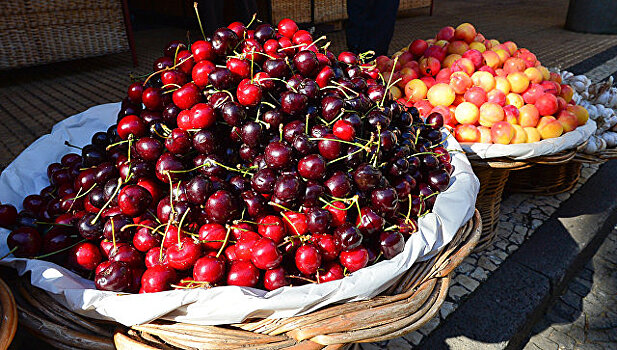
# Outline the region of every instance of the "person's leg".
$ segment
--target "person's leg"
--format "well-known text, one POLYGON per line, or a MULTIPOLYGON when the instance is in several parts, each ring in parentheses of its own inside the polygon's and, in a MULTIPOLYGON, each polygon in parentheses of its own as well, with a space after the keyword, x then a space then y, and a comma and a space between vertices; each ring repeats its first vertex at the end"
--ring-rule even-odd
POLYGON ((348 20, 346 24, 346 36, 347 46, 349 51, 357 53, 361 51, 365 45, 366 38, 365 27, 365 23, 367 19, 368 7, 367 5, 370 0, 347 0, 347 6, 348 20))
POLYGON ((373 42, 376 55, 387 55, 390 42, 393 36, 394 28, 399 5, 399 0, 383 0, 376 3, 372 11, 376 16, 374 24, 375 28, 373 42))

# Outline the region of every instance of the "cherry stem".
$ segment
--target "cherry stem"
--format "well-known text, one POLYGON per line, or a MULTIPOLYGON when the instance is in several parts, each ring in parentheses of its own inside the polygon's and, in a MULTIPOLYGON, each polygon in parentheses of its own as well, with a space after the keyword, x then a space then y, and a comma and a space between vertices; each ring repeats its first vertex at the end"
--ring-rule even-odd
POLYGON ((129 142, 128 138, 127 140, 124 140, 116 142, 111 144, 106 147, 106 150, 109 150, 114 147, 118 145, 123 144, 129 142))
POLYGON ((198 3, 196 0, 194 3, 194 8, 198 21, 201 32, 204 39, 205 40, 206 38, 202 24, 202 23, 200 19, 198 8, 198 3))
POLYGON ((257 13, 254 13, 250 21, 247 25, 246 28, 248 29, 256 19, 257 13))
POLYGON ((339 86, 335 86, 327 85, 329 86, 325 86, 320 90, 331 89, 335 89, 342 92, 345 95, 346 99, 350 99, 350 96, 345 93, 344 89, 343 89, 339 86))
POLYGON ((83 148, 76 146, 72 144, 67 141, 66 141, 63 143, 67 146, 81 150, 83 150, 83 148))
POLYGON ((373 137, 371 137, 371 138, 365 146, 366 147, 361 147, 357 150, 353 151, 353 152, 337 158, 329 161, 325 164, 329 165, 333 163, 354 155, 362 151, 369 151, 371 150, 366 148, 373 143, 373 137))
POLYGON ((70 249, 79 244, 86 241, 86 239, 82 239, 82 240, 73 244, 69 246, 56 251, 33 257, 32 259, 42 259, 65 251, 70 249))
POLYGON ((365 146, 363 144, 357 143, 347 141, 336 138, 330 138, 316 137, 312 137, 314 138, 309 138, 309 140, 314 141, 333 141, 347 144, 356 146, 362 148, 365 146))
POLYGON ((295 212, 295 211, 274 202, 271 201, 267 203, 270 205, 275 206, 281 209, 291 212, 295 212))
POLYGON ((411 214, 411 207, 412 201, 411 194, 408 194, 408 208, 407 215, 405 217, 406 223, 409 219, 411 214))
POLYGON ((93 226, 100 217, 104 210, 108 207, 119 191, 122 184, 122 179, 118 178, 117 186, 113 193, 104 205, 99 211, 95 217, 91 220, 90 224, 93 226))
POLYGON ((316 281, 305 277, 292 275, 286 275, 285 277, 289 278, 293 278, 309 282, 314 284, 318 284, 318 282, 316 281))
POLYGON ((373 156, 373 167, 377 168, 377 162, 380 149, 381 139, 381 124, 377 124, 378 139, 377 143, 377 147, 376 151, 373 156))
POLYGON ((386 86, 386 90, 379 105, 380 107, 384 105, 383 104, 387 95, 389 94, 389 90, 391 86, 391 81, 394 70, 398 61, 398 57, 399 56, 395 57, 391 72, 389 76, 388 82, 386 86))
POLYGON ((355 96, 358 96, 360 94, 358 93, 352 89, 346 86, 335 81, 331 81, 331 82, 339 87, 347 90, 355 94, 355 96))
POLYGON ((280 226, 276 223, 269 223, 271 224, 265 223, 260 223, 252 221, 246 220, 236 220, 232 223, 236 224, 239 223, 245 223, 257 225, 268 226, 280 226))
POLYGON ((189 207, 183 215, 179 223, 178 228, 178 242, 179 246, 181 242, 180 235, 181 237, 182 228, 184 220, 190 211, 190 209, 189 207))
POLYGON ((216 255, 217 260, 221 254, 226 246, 227 245, 231 229, 228 225, 227 227, 226 234, 223 243, 220 248, 216 255))
POLYGON ((20 246, 16 246, 13 248, 7 253, 1 257, 0 256, 0 261, 4 259, 16 251, 19 247, 20 246))
POLYGON ((318 47, 316 45, 316 43, 322 40, 327 39, 326 35, 322 36, 315 40, 306 47, 306 49, 307 49, 312 46, 318 47))

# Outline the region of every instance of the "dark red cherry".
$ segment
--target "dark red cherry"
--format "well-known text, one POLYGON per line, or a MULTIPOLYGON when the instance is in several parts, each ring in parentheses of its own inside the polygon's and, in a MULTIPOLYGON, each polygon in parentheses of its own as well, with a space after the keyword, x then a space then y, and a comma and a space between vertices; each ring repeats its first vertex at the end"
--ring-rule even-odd
POLYGON ((205 204, 205 208, 206 212, 210 218, 216 222, 224 223, 235 217, 238 213, 238 206, 234 197, 230 192, 223 190, 219 190, 210 196, 205 204))
POLYGON ((324 183, 324 184, 328 190, 329 194, 335 197, 344 198, 350 193, 352 189, 352 185, 347 175, 341 171, 335 171, 324 183))
POLYGON ((312 207, 307 212, 307 227, 310 233, 315 234, 322 234, 329 233, 332 221, 332 214, 328 210, 317 207, 312 207))
POLYGON ((304 50, 299 52, 294 56, 293 61, 294 66, 298 71, 301 74, 306 77, 314 77, 318 73, 320 66, 319 62, 316 55, 313 51, 308 50, 304 50))
POLYGON ((361 232, 365 235, 372 236, 379 232, 383 230, 385 223, 384 218, 379 215, 372 209, 368 207, 363 207, 360 211, 360 215, 356 221, 356 225, 361 232))
MULTIPOLYGON (((0 205, 0 227, 8 228, 16 223, 18 214, 16 208, 9 204, 0 205)), ((34 213, 38 213, 38 209, 37 211, 31 211, 34 213)), ((41 207, 43 204, 41 202, 41 207)))
POLYGON ((128 185, 120 190, 118 197, 118 205, 123 214, 131 216, 138 216, 145 212, 152 202, 152 196, 146 189, 138 185, 128 185))
POLYGON ((284 143, 280 142, 270 142, 266 147, 264 153, 266 162, 270 168, 277 169, 282 169, 290 166, 293 154, 292 148, 288 145, 284 143))
POLYGON ((322 156, 318 154, 311 154, 301 159, 298 163, 298 171, 301 176, 307 179, 318 180, 323 178, 325 174, 326 168, 326 162, 322 156))
POLYGON ((105 223, 103 230, 103 235, 106 239, 110 241, 123 242, 131 242, 133 235, 135 231, 135 228, 127 225, 133 225, 133 220, 128 216, 121 214, 110 217, 105 223))
POLYGON ((124 262, 114 261, 101 271, 95 275, 94 281, 97 289, 118 292, 127 292, 131 289, 133 284, 132 279, 132 272, 128 265, 124 262))
POLYGON ((329 134, 322 137, 327 140, 319 140, 318 145, 319 152, 325 159, 329 160, 333 160, 337 158, 341 155, 342 147, 342 143, 338 141, 338 139, 333 134, 329 134))
POLYGON ((16 249, 13 253, 14 256, 20 258, 33 257, 37 255, 41 249, 42 243, 41 236, 37 230, 31 227, 19 227, 10 233, 7 238, 7 245, 10 250, 16 249))
POLYGON ((362 243, 363 237, 357 227, 349 223, 345 222, 334 230, 334 236, 340 241, 341 247, 345 250, 349 250, 359 246, 362 243))
POLYGON ((401 233, 393 231, 387 232, 382 232, 379 237, 379 242, 380 250, 386 259, 390 259, 401 253, 405 247, 405 243, 403 235, 401 233))

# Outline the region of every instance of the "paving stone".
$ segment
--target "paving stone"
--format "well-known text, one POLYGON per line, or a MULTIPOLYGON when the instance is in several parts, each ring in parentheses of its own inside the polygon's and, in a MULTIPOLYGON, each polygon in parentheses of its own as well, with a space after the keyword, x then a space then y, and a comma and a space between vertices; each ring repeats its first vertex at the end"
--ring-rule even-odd
POLYGON ((454 301, 459 301, 464 296, 470 293, 469 292, 469 291, 461 286, 457 285, 450 287, 448 294, 454 301))
POLYGON ((580 308, 582 303, 582 300, 580 296, 576 294, 572 291, 568 290, 564 295, 559 298, 568 305, 574 308, 580 308))
POLYGON ((519 246, 514 244, 513 244, 509 246, 508 245, 507 250, 508 254, 510 254, 514 252, 519 249, 519 246))
POLYGON ((488 258, 489 257, 483 256, 478 260, 478 266, 486 270, 493 271, 498 267, 488 258))
POLYGON ((543 221, 538 219, 533 219, 531 223, 532 230, 533 229, 535 229, 542 225, 543 221))
POLYGON ((410 345, 403 337, 399 337, 388 341, 387 345, 387 349, 396 350, 406 350, 410 349, 410 345))
POLYGON ((470 291, 474 291, 479 285, 480 283, 477 281, 465 275, 460 275, 458 276, 459 280, 459 283, 463 286, 470 291))
POLYGON ((560 348, 563 347, 570 349, 571 348, 576 344, 575 340, 570 337, 566 334, 556 330, 552 330, 548 337, 549 337, 549 339, 558 344, 560 348))
POLYGON ((467 273, 473 271, 474 267, 475 266, 466 262, 463 262, 462 264, 457 267, 455 271, 459 273, 467 273))
POLYGON ((576 340, 581 343, 585 341, 585 334, 584 329, 578 326, 572 326, 567 333, 570 337, 576 340))
POLYGON ((535 344, 539 349, 546 350, 558 350, 560 346, 556 343, 550 340, 546 337, 542 337, 538 339, 534 339, 533 344, 535 344))
POLYGON ((430 320, 423 326, 419 329, 419 332, 426 336, 427 335, 429 334, 439 326, 440 322, 440 318, 438 317, 434 317, 430 320))
MULTIPOLYGON (((375 343, 360 343, 359 346, 361 350, 381 350, 385 349, 384 347, 380 346, 375 343)), ((353 349, 355 350, 355 348, 353 349)))
POLYGON ((440 315, 442 319, 446 319, 448 315, 449 315, 456 309, 457 305, 457 304, 447 301, 445 301, 442 305, 440 309, 440 315))
POLYGON ((472 273, 470 276, 475 279, 481 281, 483 281, 487 279, 488 277, 488 275, 486 271, 480 267, 477 267, 472 273))
POLYGON ((420 333, 421 332, 415 331, 404 336, 405 339, 409 342, 414 345, 414 346, 419 344, 424 337, 425 336, 420 333))

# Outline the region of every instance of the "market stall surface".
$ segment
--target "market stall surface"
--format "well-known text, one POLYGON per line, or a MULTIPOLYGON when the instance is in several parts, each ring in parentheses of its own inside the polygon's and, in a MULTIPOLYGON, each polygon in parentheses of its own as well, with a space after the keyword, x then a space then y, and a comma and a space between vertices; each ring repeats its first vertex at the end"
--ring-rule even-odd
MULTIPOLYGON (((169 40, 186 37, 185 30, 168 27, 144 30, 136 32, 139 67, 133 69, 129 53, 125 53, 50 65, 0 72, 0 145, 5 151, 0 156, 0 169, 4 168, 12 159, 37 138, 49 131, 56 122, 98 104, 120 101, 124 96, 130 72, 141 74, 148 72, 153 61, 161 55, 161 49, 169 40)), ((390 49, 391 54, 416 38, 425 38, 446 25, 457 25, 462 22, 471 22, 488 37, 514 41, 535 53, 545 66, 562 68, 575 67, 580 73, 589 71, 597 81, 617 71, 617 67, 604 63, 615 55, 607 55, 617 43, 617 36, 573 33, 563 29, 568 0, 528 1, 452 1, 436 1, 434 16, 427 16, 428 10, 418 10, 413 17, 398 19, 390 49)), ((558 196, 540 197, 525 195, 511 196, 504 201, 497 241, 493 247, 484 253, 473 255, 458 269, 449 297, 439 316, 420 330, 402 338, 398 338, 386 343, 366 345, 365 348, 406 348, 419 344, 433 331, 475 290, 514 252, 542 225, 570 194, 566 193, 558 196)), ((529 342, 530 346, 540 346, 543 337, 560 344, 552 339, 550 331, 565 333, 579 344, 585 344, 589 337, 586 332, 580 337, 561 330, 548 315, 546 320, 553 326, 543 326, 529 342)), ((594 293, 596 281, 607 283, 596 273, 588 297, 603 306, 615 300, 600 298, 607 291, 599 285, 594 293)), ((607 331, 608 343, 599 345, 615 346, 615 326, 617 311, 612 303, 612 313, 605 314, 602 320, 613 326, 612 331, 607 331)), ((335 53, 345 49, 344 32, 329 33, 335 53)), ((586 182, 597 170, 598 166, 586 166, 578 186, 586 182)), ((586 301, 581 305, 585 314, 586 301)), ((579 278, 586 279, 584 271, 579 278)))

